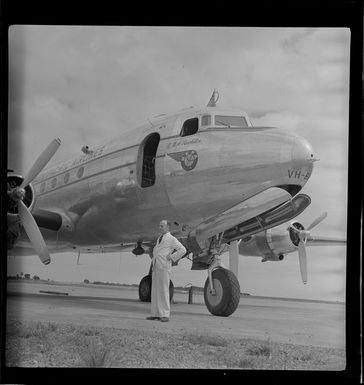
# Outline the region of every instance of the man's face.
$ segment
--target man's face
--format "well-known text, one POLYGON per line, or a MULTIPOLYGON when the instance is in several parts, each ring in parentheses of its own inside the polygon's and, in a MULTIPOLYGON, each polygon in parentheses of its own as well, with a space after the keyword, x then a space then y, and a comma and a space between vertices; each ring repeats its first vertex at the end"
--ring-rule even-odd
POLYGON ((168 225, 166 221, 165 222, 164 220, 160 222, 159 227, 160 230, 163 234, 169 231, 168 229, 168 225))

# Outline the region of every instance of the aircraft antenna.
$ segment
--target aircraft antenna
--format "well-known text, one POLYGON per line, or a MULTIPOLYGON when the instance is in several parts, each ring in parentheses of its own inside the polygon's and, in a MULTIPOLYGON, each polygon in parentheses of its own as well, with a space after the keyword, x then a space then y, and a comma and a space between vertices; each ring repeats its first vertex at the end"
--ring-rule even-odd
POLYGON ((207 107, 216 107, 216 104, 219 98, 219 94, 217 90, 215 88, 210 99, 207 105, 207 107))

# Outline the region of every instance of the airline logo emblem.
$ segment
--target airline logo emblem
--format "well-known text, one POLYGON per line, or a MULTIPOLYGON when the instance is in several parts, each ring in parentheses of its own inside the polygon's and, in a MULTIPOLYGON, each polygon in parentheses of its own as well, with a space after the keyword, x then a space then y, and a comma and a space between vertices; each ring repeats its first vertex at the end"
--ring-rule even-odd
POLYGON ((194 169, 198 161, 198 155, 196 151, 194 150, 187 150, 189 151, 184 151, 172 153, 168 153, 167 155, 178 162, 180 162, 182 167, 185 171, 189 171, 193 169, 194 169))

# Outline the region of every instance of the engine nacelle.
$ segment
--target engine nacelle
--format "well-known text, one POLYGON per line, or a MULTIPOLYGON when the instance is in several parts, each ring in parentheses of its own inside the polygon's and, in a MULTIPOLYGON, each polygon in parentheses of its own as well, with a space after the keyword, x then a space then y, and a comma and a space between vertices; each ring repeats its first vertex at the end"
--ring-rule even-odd
MULTIPOLYGON (((242 240, 239 245, 239 254, 247 256, 261 256, 263 262, 268 261, 280 261, 284 259, 284 255, 297 250, 299 239, 297 234, 291 227, 287 228, 287 226, 281 227, 269 229, 242 240)), ((299 229, 305 229, 300 223, 296 222, 291 225, 299 229)))
POLYGON ((18 201, 21 200, 28 208, 31 212, 39 228, 56 231, 60 234, 68 235, 73 233, 75 220, 64 213, 55 212, 34 208, 35 200, 36 199, 34 190, 31 184, 21 188, 20 187, 24 179, 21 175, 10 173, 7 178, 7 247, 9 250, 13 248, 15 243, 21 234, 21 228, 20 219, 18 213, 18 201))

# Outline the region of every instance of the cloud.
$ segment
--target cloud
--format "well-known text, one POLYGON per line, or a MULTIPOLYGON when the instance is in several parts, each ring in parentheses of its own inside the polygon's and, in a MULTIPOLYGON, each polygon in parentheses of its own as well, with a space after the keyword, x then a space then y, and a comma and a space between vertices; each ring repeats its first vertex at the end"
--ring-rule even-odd
MULTIPOLYGON (((91 145, 117 136, 126 130, 147 122, 147 118, 163 113, 170 113, 191 105, 200 106, 206 105, 215 87, 220 93, 219 105, 248 111, 255 125, 277 126, 300 134, 311 142, 320 161, 315 164, 314 172, 302 191, 312 196, 312 205, 298 218, 308 225, 319 212, 329 210, 329 218, 319 225, 323 235, 345 235, 346 220, 347 156, 350 30, 342 28, 257 28, 223 27, 219 28, 193 27, 98 27, 60 26, 12 26, 9 33, 9 165, 24 172, 37 156, 54 137, 62 137, 62 146, 50 163, 55 163, 77 153, 84 144, 91 145)), ((289 272, 293 265, 266 265, 261 277, 267 278, 266 270, 279 276, 282 266, 289 272)), ((256 269, 262 269, 262 264, 257 263, 256 269)))
POLYGON ((314 34, 318 30, 314 29, 304 29, 294 33, 290 35, 290 36, 283 40, 281 44, 284 50, 288 53, 298 54, 300 51, 300 46, 302 42, 303 41, 307 39, 310 35, 314 34))

